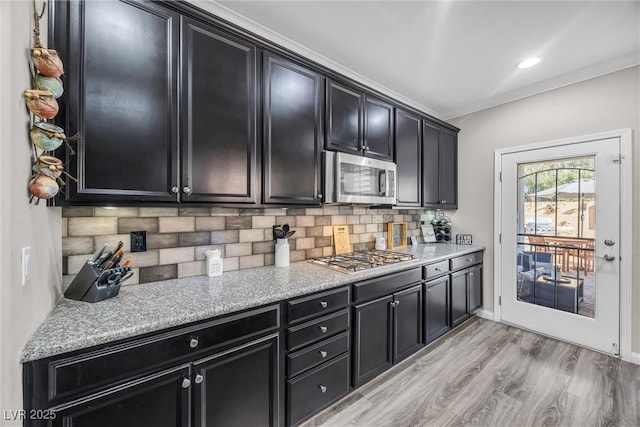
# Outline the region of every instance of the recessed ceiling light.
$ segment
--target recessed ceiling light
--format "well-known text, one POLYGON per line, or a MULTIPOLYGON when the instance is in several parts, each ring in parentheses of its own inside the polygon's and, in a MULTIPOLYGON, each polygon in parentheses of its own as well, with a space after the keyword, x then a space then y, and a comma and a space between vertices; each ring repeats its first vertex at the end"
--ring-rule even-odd
POLYGON ((537 64, 541 61, 541 58, 537 57, 530 57, 520 62, 517 66, 518 68, 522 69, 531 67, 537 64))

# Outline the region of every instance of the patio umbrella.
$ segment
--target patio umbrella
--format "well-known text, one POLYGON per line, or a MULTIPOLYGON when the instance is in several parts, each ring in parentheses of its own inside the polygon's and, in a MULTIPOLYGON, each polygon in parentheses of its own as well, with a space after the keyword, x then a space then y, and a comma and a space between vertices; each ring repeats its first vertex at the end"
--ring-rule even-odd
POLYGON ((574 181, 534 193, 527 195, 531 197, 550 199, 554 200, 558 199, 579 198, 577 197, 588 198, 594 198, 595 194, 595 187, 594 180, 590 179, 583 179, 574 181))

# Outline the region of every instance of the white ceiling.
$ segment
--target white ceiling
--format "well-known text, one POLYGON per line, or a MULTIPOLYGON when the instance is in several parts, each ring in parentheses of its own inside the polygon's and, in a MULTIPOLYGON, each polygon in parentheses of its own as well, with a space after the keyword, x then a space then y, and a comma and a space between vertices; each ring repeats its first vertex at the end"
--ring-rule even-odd
POLYGON ((346 1, 231 1, 191 0, 201 7, 319 62, 445 120, 640 63, 640 1, 346 1), (516 63, 530 55, 544 58, 538 66, 524 70, 516 69, 516 63))

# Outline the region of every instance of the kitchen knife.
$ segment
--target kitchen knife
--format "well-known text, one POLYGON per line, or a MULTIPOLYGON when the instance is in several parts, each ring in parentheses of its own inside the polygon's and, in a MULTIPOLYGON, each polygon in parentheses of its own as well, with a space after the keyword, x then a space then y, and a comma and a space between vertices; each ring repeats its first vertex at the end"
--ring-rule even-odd
POLYGON ((110 260, 105 265, 104 269, 108 269, 116 267, 122 258, 124 252, 124 248, 120 247, 112 256, 110 260))
POLYGON ((105 256, 98 261, 98 266, 103 267, 104 267, 107 262, 114 256, 117 251, 121 249, 124 245, 124 241, 119 241, 116 247, 105 256))
POLYGON ((90 262, 94 264, 96 263, 108 245, 106 242, 95 252, 95 253, 91 259, 90 262))

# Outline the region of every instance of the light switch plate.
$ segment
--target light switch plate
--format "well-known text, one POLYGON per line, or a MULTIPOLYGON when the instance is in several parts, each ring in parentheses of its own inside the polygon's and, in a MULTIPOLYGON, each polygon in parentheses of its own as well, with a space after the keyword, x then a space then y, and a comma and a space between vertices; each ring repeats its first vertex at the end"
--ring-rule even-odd
POLYGON ((24 286, 30 281, 31 275, 31 246, 22 247, 21 266, 22 276, 21 285, 24 286))

